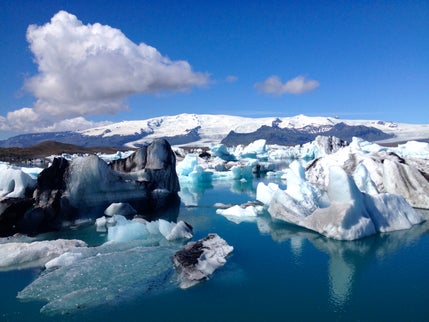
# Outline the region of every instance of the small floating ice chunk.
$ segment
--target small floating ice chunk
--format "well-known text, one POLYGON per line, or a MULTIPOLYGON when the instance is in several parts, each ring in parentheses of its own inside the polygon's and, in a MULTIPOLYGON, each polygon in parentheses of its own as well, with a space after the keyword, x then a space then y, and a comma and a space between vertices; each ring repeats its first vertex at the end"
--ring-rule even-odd
POLYGON ((229 220, 233 222, 238 223, 245 221, 251 221, 255 220, 258 215, 258 213, 261 213, 263 208, 262 206, 249 205, 247 206, 234 205, 234 206, 224 209, 218 209, 217 208, 216 213, 221 215, 225 217, 229 220))
POLYGON ((185 289, 194 285, 201 281, 209 278, 209 276, 213 274, 216 269, 222 266, 226 263, 226 257, 233 251, 233 247, 227 244, 227 242, 216 234, 210 234, 205 238, 195 242, 191 242, 186 245, 180 250, 175 253, 173 257, 173 262, 177 272, 181 288, 185 289))
POLYGON ((126 203, 111 203, 109 207, 108 206, 104 212, 105 215, 111 217, 114 215, 120 215, 126 217, 131 216, 136 214, 137 212, 130 204, 126 203))
POLYGON ((134 240, 153 238, 159 237, 168 240, 173 240, 185 238, 186 239, 192 238, 192 227, 182 221, 175 223, 161 219, 151 222, 143 223, 139 221, 129 220, 122 216, 116 215, 113 217, 116 221, 116 225, 112 227, 108 227, 108 233, 107 235, 108 241, 115 242, 124 242, 134 240))

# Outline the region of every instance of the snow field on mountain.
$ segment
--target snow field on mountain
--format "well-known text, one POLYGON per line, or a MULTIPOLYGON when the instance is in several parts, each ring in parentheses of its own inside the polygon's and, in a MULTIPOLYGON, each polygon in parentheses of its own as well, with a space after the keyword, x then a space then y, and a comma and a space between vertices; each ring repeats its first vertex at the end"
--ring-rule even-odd
POLYGON ((275 123, 279 128, 300 129, 306 129, 311 133, 317 133, 322 134, 333 126, 342 122, 351 126, 357 126, 362 125, 375 128, 389 134, 395 134, 394 138, 384 140, 384 142, 397 142, 429 138, 429 124, 408 124, 389 122, 377 120, 352 120, 330 117, 297 115, 289 117, 270 117, 256 118, 227 115, 203 114, 180 114, 172 116, 165 116, 143 120, 133 121, 125 121, 91 129, 83 130, 77 132, 86 136, 100 136, 106 138, 117 135, 119 136, 134 135, 143 133, 148 134, 140 139, 126 143, 127 147, 134 147, 159 137, 171 137, 188 134, 192 130, 197 129, 200 139, 186 144, 192 146, 207 146, 211 144, 218 144, 231 131, 239 133, 249 133, 255 131, 262 126, 271 126, 275 123))

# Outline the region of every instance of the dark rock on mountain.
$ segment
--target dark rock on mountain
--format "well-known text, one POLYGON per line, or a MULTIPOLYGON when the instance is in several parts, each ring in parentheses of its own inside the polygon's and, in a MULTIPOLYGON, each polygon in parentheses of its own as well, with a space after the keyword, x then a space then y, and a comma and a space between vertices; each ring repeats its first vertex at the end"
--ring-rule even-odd
POLYGON ((361 125, 353 126, 348 125, 344 123, 338 123, 331 128, 331 130, 327 131, 323 134, 327 136, 335 136, 343 140, 351 142, 353 137, 358 137, 368 141, 374 141, 386 139, 393 137, 393 135, 385 133, 382 131, 373 127, 369 127, 361 125))
POLYGON ((302 144, 311 141, 316 137, 312 134, 294 129, 284 128, 285 129, 280 128, 276 125, 275 127, 265 126, 260 127, 259 129, 253 132, 247 133, 238 133, 231 131, 220 143, 230 146, 235 146, 240 144, 247 145, 258 139, 265 139, 268 144, 291 145, 302 144))
POLYGON ((365 140, 373 141, 387 139, 393 137, 393 135, 384 133, 384 132, 375 128, 361 125, 357 126, 350 126, 344 123, 339 123, 333 126, 329 130, 325 125, 318 129, 314 127, 300 129, 280 128, 278 123, 274 122, 272 127, 268 126, 263 126, 254 132, 246 133, 237 133, 232 131, 220 142, 228 146, 235 146, 240 144, 247 145, 256 140, 261 139, 265 139, 268 144, 276 144, 290 146, 304 144, 313 140, 319 135, 330 136, 334 136, 346 141, 351 141, 353 137, 359 137, 365 140))
POLYGON ((201 139, 200 135, 199 134, 200 126, 197 127, 193 129, 189 130, 188 130, 186 134, 173 136, 169 136, 163 137, 172 145, 179 145, 197 141, 201 139))

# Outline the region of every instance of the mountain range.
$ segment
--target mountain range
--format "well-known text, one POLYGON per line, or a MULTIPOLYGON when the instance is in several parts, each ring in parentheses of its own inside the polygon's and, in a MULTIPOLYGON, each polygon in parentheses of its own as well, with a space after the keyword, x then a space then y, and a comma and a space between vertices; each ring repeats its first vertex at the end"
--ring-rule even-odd
POLYGON ((303 115, 279 118, 274 117, 256 118, 227 115, 193 114, 181 114, 173 116, 165 116, 143 120, 124 121, 90 129, 75 131, 37 133, 19 135, 0 141, 0 147, 29 147, 45 141, 53 141, 87 147, 100 147, 135 148, 148 143, 157 138, 166 138, 171 145, 206 146, 212 144, 222 143, 229 145, 247 144, 257 139, 266 139, 268 144, 294 145, 301 144, 311 141, 318 135, 336 136, 349 142, 353 136, 361 137, 366 140, 376 142, 401 142, 409 140, 429 141, 429 124, 410 124, 398 123, 376 120, 345 120, 334 117, 311 117, 303 115))

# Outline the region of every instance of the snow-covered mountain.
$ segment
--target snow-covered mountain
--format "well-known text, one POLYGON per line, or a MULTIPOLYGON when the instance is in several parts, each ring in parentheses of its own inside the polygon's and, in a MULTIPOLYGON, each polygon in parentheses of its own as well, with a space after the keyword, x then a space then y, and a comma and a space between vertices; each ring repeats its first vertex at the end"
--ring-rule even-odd
POLYGON ((313 140, 315 136, 320 134, 333 135, 349 141, 352 136, 359 136, 365 139, 379 142, 415 140, 429 139, 429 124, 405 124, 373 120, 345 120, 333 117, 311 117, 303 115, 279 118, 274 117, 258 118, 243 117, 227 115, 193 114, 181 114, 173 116, 165 116, 143 120, 125 121, 101 127, 78 131, 41 133, 19 135, 0 142, 0 147, 24 147, 33 145, 42 141, 51 140, 85 146, 99 146, 136 147, 161 137, 167 138, 172 145, 206 146, 212 143, 218 143, 222 142, 233 145, 247 142, 260 138, 266 138, 268 143, 283 143, 287 145, 301 144, 313 140))

